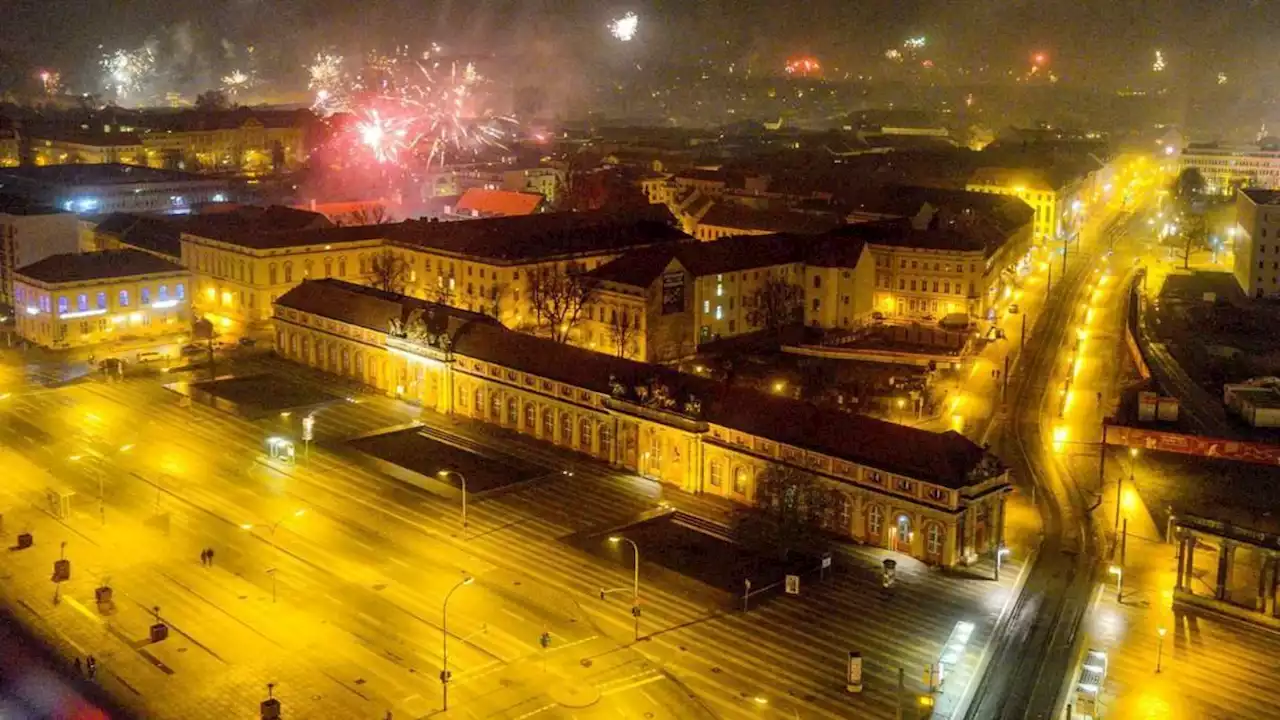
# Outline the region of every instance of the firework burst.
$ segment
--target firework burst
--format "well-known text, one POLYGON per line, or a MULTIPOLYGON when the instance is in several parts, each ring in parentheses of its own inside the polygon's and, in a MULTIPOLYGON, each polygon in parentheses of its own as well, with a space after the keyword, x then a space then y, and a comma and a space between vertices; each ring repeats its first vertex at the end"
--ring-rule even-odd
POLYGON ((105 74, 104 83, 107 88, 115 93, 116 97, 121 100, 142 94, 152 78, 155 68, 155 55, 148 46, 132 50, 119 49, 104 54, 99 63, 105 74))
POLYGON ((638 30, 639 18, 635 12, 628 12, 620 17, 613 19, 608 25, 610 33, 614 38, 623 42, 629 42, 634 38, 638 30))
POLYGON ((221 89, 229 98, 233 98, 257 85, 257 76, 252 72, 247 72, 236 69, 221 78, 221 89))
POLYGON ((344 56, 320 51, 308 67, 309 79, 308 88, 315 93, 313 109, 326 116, 349 109, 349 82, 344 66, 344 56))

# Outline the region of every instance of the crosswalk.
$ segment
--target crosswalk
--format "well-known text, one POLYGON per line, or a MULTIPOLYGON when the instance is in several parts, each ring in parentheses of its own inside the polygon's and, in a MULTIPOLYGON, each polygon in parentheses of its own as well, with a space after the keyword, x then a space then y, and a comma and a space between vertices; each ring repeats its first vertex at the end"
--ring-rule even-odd
MULTIPOLYGON (((293 467, 274 466, 261 458, 263 438, 294 418, 248 422, 203 407, 179 408, 173 397, 150 382, 93 383, 16 398, 14 412, 35 419, 67 412, 66 397, 74 404, 104 408, 103 415, 130 419, 102 433, 139 437, 139 449, 151 453, 149 443, 172 442, 176 456, 196 458, 195 468, 159 475, 164 449, 139 464, 137 489, 126 495, 111 491, 122 512, 146 516, 155 504, 171 505, 176 530, 194 555, 211 538, 228 548, 226 562, 240 568, 247 593, 264 598, 273 581, 258 564, 265 550, 277 550, 276 593, 326 623, 350 651, 318 667, 362 692, 387 698, 433 697, 440 658, 438 601, 465 570, 486 585, 486 600, 450 606, 450 631, 482 633, 450 650, 450 663, 460 677, 477 676, 535 653, 537 637, 548 621, 568 643, 594 634, 606 637, 662 668, 719 717, 760 717, 762 705, 789 718, 894 717, 898 667, 905 667, 913 690, 957 622, 972 621, 978 626, 965 661, 945 690, 962 686, 1008 590, 989 581, 950 576, 899 557, 899 583, 892 597, 882 594, 876 569, 884 554, 867 548, 843 548, 836 573, 825 583, 807 583, 804 595, 766 599, 746 615, 735 611, 733 598, 683 582, 668 589, 658 568, 642 567, 642 640, 631 645, 632 619, 625 603, 599 601, 597 589, 630 584, 630 566, 583 553, 565 539, 584 530, 613 526, 655 508, 664 496, 663 487, 529 441, 504 441, 501 451, 554 470, 572 469, 474 503, 469 508, 470 531, 464 540, 453 503, 401 485, 344 459, 340 440, 411 420, 416 411, 396 401, 370 396, 326 409, 316 418, 317 441, 308 460, 293 467), (845 658, 852 649, 866 657, 866 691, 853 697, 844 688, 845 658), (306 507, 307 517, 264 531, 294 507, 306 507), (238 550, 252 537, 271 546, 238 550), (247 534, 241 523, 260 527, 247 534)), ((484 443, 475 428, 426 416, 431 433, 462 446, 484 443)), ((212 611, 178 592, 173 610, 201 617, 212 611)), ((219 608, 244 604, 223 596, 210 602, 219 608)))

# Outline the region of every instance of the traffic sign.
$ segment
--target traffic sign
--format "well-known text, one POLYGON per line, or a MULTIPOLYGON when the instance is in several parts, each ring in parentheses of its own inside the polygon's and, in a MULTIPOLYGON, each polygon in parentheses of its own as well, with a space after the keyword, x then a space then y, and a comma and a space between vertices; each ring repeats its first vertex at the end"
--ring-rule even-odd
POLYGON ((822 569, 829 569, 832 564, 832 556, 830 552, 825 552, 821 559, 821 565, 822 569))
POLYGON ((847 691, 852 692, 861 692, 863 688, 862 677, 862 657, 860 652, 854 651, 849 651, 848 656, 846 687, 847 691))
POLYGON ((800 579, 798 575, 787 575, 785 578, 785 593, 793 595, 798 595, 800 591, 800 579))

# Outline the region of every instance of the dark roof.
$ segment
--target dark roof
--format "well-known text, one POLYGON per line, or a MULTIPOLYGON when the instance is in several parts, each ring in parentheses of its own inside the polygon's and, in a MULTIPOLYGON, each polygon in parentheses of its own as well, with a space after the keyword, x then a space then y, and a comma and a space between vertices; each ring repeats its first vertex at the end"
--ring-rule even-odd
POLYGON ((225 184, 225 181, 182 172, 114 163, 103 164, 28 166, 0 169, 0 189, 9 181, 24 181, 56 186, 107 185, 143 183, 174 182, 180 181, 225 184))
POLYGON ((52 284, 116 278, 159 273, 185 272, 185 267, 143 251, 132 249, 119 249, 87 253, 73 253, 55 254, 16 270, 15 274, 38 281, 52 284))
MULTIPOLYGON (((136 217, 136 222, 119 235, 121 242, 134 247, 168 256, 177 260, 181 258, 181 241, 182 223, 168 219, 144 215, 136 217)), ((97 227, 101 231, 102 223, 97 227)))
POLYGON ((594 212, 545 213, 523 216, 476 219, 460 222, 409 221, 390 227, 388 237, 400 244, 436 249, 460 255, 500 261, 530 261, 559 256, 622 251, 641 246, 690 240, 689 236, 672 226, 670 211, 660 206, 650 206, 634 213, 594 212))
POLYGON ((386 237, 390 225, 375 225, 336 227, 323 214, 284 206, 274 205, 268 207, 240 206, 228 211, 216 211, 190 217, 183 222, 182 232, 199 237, 207 238, 256 249, 263 249, 345 242, 386 237))
POLYGON ((0 214, 28 216, 58 214, 64 212, 56 208, 19 195, 5 194, 0 194, 0 214))
POLYGON ((158 111, 141 114, 137 119, 137 123, 153 132, 191 132, 241 128, 246 122, 255 121, 268 128, 301 127, 313 121, 316 117, 307 110, 277 110, 246 108, 237 108, 229 110, 185 110, 177 112, 158 111))
POLYGON ((871 244, 913 248, 961 251, 987 251, 989 248, 983 240, 973 235, 948 229, 916 229, 906 220, 886 220, 882 221, 852 224, 838 229, 832 232, 845 237, 859 239, 866 243, 871 244))
POLYGON ((249 232, 239 233, 229 227, 216 231, 216 235, 208 234, 209 230, 197 229, 183 229, 187 233, 210 238, 253 249, 264 250, 293 247, 334 244, 387 238, 397 226, 393 224, 327 227, 278 232, 249 232))
POLYGON ((455 353, 601 393, 610 393, 612 378, 631 388, 654 380, 668 387, 679 404, 695 395, 702 403, 702 417, 709 422, 866 465, 955 488, 966 487, 968 473, 983 460, 984 450, 955 432, 939 434, 855 415, 825 410, 801 401, 770 395, 679 372, 663 366, 640 363, 509 330, 490 317, 333 279, 306 281, 281 297, 276 304, 384 332, 392 318, 403 318, 413 309, 446 313, 455 353))
POLYGON ((963 213, 967 211, 980 214, 997 225, 1000 229, 1011 232, 1032 221, 1035 210, 1017 196, 944 188, 904 185, 886 185, 863 189, 848 195, 842 199, 852 211, 861 211, 908 218, 916 216, 926 204, 939 209, 946 209, 954 213, 963 213))
POLYGON ((387 332, 392 319, 405 319, 412 310, 442 312, 448 315, 450 333, 456 333, 461 327, 470 323, 500 325, 496 319, 488 316, 378 289, 373 287, 355 284, 332 278, 313 280, 306 280, 277 299, 277 305, 337 320, 379 332, 387 332))
POLYGON ((98 133, 83 131, 68 132, 55 130, 33 133, 32 138, 33 143, 37 143, 47 140, 58 142, 64 142, 96 147, 141 146, 142 142, 136 133, 98 133))
POLYGON ((599 280, 639 287, 648 287, 674 259, 693 275, 698 277, 798 262, 804 262, 826 267, 852 267, 856 265, 863 249, 863 240, 832 232, 819 235, 774 234, 732 236, 713 241, 642 249, 628 253, 592 271, 591 276, 599 280))
POLYGON ((767 210, 757 209, 731 202, 715 202, 699 220, 697 224, 742 230, 811 234, 821 233, 843 224, 843 218, 833 213, 806 213, 783 210, 767 210))
POLYGON ((1250 200, 1259 205, 1272 205, 1280 202, 1280 190, 1272 190, 1257 188, 1250 188, 1241 190, 1250 200))

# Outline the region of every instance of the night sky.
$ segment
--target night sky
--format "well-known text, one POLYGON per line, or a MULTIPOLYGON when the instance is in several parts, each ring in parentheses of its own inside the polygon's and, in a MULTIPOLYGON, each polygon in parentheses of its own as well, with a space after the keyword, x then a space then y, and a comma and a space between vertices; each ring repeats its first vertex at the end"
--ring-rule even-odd
POLYGON ((619 56, 628 61, 708 59, 777 69, 787 56, 811 52, 827 66, 861 71, 908 36, 925 35, 929 40, 928 56, 949 67, 1009 66, 1023 63, 1034 51, 1047 51, 1058 74, 1082 82, 1113 80, 1148 71, 1155 48, 1164 50, 1172 73, 1180 69, 1224 71, 1243 81, 1252 73, 1273 73, 1273 44, 1280 32, 1280 3, 1275 0, 849 0, 648 0, 616 3, 579 0, 223 0, 199 3, 164 0, 8 0, 0 30, 0 49, 19 62, 59 67, 70 79, 92 70, 101 46, 134 48, 150 39, 177 48, 202 62, 221 62, 232 49, 254 44, 265 73, 290 72, 319 48, 331 45, 347 52, 404 43, 419 45, 435 41, 454 51, 513 57, 553 57, 567 63, 588 63, 619 56), (611 39, 605 27, 609 19, 630 9, 641 15, 641 29, 635 41, 624 46, 611 39))

